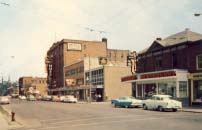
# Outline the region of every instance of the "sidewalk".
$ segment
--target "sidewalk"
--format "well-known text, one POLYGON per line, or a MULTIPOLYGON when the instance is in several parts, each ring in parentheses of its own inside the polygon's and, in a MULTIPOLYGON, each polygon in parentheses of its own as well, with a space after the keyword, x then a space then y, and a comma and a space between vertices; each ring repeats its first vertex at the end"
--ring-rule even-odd
POLYGON ((189 112, 198 113, 202 113, 202 107, 185 107, 181 110, 184 112, 189 112))
POLYGON ((0 130, 10 130, 11 129, 23 127, 17 122, 11 122, 10 115, 8 115, 7 111, 3 108, 5 107, 0 106, 0 130))
POLYGON ((5 119, 5 118, 0 111, 0 121, 1 125, 0 126, 0 130, 5 130, 9 128, 9 124, 8 123, 5 119))

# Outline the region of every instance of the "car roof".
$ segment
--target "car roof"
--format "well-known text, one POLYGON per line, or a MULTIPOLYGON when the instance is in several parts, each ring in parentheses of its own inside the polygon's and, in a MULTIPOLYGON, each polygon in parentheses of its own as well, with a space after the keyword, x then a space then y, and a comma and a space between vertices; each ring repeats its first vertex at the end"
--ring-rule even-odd
POLYGON ((153 97, 171 97, 173 96, 167 95, 153 95, 153 97))

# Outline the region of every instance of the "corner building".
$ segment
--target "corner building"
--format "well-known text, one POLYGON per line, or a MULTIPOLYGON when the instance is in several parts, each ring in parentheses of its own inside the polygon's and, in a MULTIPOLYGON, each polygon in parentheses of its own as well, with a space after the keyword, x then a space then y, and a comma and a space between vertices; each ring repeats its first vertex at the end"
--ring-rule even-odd
POLYGON ((193 105, 202 105, 202 35, 198 33, 193 32, 188 29, 176 34, 170 36, 164 39, 158 38, 147 48, 138 54, 137 59, 137 71, 135 75, 131 75, 124 77, 122 77, 122 81, 132 83, 133 87, 133 96, 140 98, 147 98, 154 94, 168 94, 181 101, 182 101, 184 106, 193 105))

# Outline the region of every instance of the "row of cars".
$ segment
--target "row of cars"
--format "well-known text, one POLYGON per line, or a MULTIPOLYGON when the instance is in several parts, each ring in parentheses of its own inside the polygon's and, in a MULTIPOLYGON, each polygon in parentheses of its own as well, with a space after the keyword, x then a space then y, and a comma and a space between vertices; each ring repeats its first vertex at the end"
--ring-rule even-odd
POLYGON ((36 96, 36 97, 32 95, 28 95, 27 97, 25 96, 19 96, 19 99, 22 100, 34 101, 38 100, 45 101, 62 102, 67 103, 77 103, 77 97, 76 99, 73 95, 59 96, 46 95, 42 96, 36 96))
POLYGON ((179 101, 171 99, 173 98, 169 95, 153 95, 150 99, 144 100, 140 100, 135 98, 131 96, 124 96, 120 97, 117 99, 112 100, 111 103, 114 107, 126 107, 124 108, 133 107, 141 107, 145 110, 151 109, 152 110, 157 110, 161 111, 172 110, 174 112, 175 112, 180 109, 182 109, 182 103, 179 101))

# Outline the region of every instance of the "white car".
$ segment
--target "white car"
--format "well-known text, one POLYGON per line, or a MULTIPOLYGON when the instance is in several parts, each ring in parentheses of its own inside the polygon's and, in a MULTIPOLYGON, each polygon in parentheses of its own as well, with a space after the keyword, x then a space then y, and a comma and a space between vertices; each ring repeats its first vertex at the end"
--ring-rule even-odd
POLYGON ((44 95, 43 97, 42 95, 42 100, 45 101, 51 101, 52 100, 52 96, 48 95, 44 95))
POLYGON ((179 109, 182 109, 182 103, 178 101, 171 99, 172 96, 168 95, 153 95, 151 99, 143 100, 143 109, 145 110, 150 109, 162 111, 169 110, 173 110, 171 111, 175 112, 179 109))
POLYGON ((10 102, 9 98, 4 96, 5 97, 0 97, 0 104, 10 104, 10 102))
POLYGON ((67 96, 66 96, 63 102, 68 103, 77 103, 77 98, 73 97, 75 96, 69 95, 67 96))
POLYGON ((19 96, 19 99, 22 100, 26 100, 27 99, 26 96, 19 96))
POLYGON ((65 98, 65 96, 60 96, 60 101, 63 102, 65 98))

